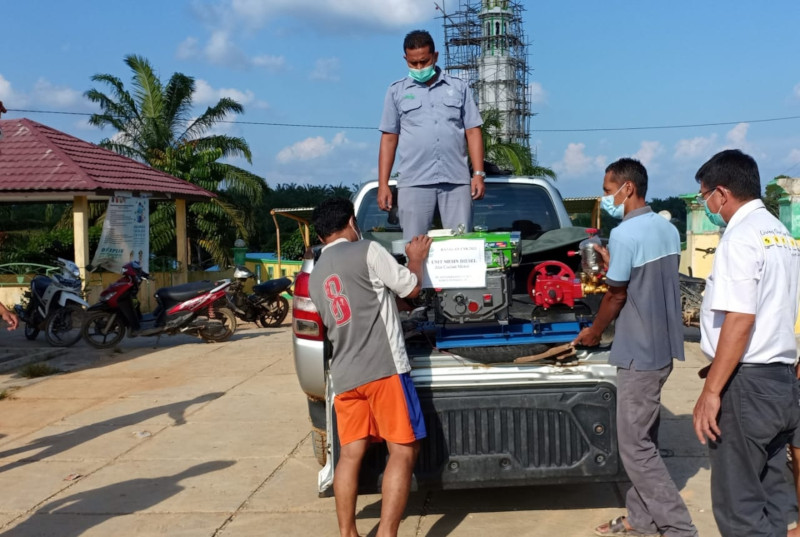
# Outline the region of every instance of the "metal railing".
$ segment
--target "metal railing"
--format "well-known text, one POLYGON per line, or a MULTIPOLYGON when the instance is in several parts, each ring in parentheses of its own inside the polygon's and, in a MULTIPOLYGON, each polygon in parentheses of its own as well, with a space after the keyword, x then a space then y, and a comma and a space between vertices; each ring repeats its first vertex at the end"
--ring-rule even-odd
POLYGON ((54 273, 60 270, 59 267, 32 263, 19 262, 13 263, 0 264, 0 286, 17 286, 29 283, 35 276, 40 275, 50 276, 54 273))

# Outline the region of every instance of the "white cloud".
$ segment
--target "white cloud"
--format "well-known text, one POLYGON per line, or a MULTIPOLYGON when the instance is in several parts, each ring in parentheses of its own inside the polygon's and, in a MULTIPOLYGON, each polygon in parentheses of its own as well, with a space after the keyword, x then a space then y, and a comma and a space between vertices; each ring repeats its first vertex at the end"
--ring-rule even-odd
POLYGON ((663 147, 661 143, 657 141, 642 141, 639 150, 632 156, 641 162, 647 169, 654 165, 655 158, 663 152, 663 147))
POLYGON ((321 58, 316 61, 314 69, 309 76, 312 80, 333 81, 339 81, 339 76, 340 60, 334 56, 329 58, 321 58))
POLYGON ((29 106, 35 106, 52 109, 64 109, 86 111, 97 111, 97 106, 85 99, 81 91, 62 85, 56 85, 44 78, 39 78, 29 91, 20 91, 13 87, 10 81, 0 75, 0 101, 4 102, 4 107, 17 109, 29 106))
POLYGON ((35 84, 33 90, 33 99, 38 103, 59 108, 69 108, 81 104, 83 100, 82 92, 73 89, 65 86, 56 86, 41 77, 35 84))
POLYGON ((182 60, 191 59, 200 55, 198 43, 198 39, 190 36, 180 43, 176 52, 176 57, 182 60))
POLYGON ((697 137, 690 139, 682 139, 677 142, 675 148, 674 158, 684 160, 694 159, 698 157, 707 156, 716 142, 717 137, 715 133, 708 137, 697 137))
POLYGON ((800 83, 799 83, 795 85, 793 89, 793 95, 796 99, 800 99, 800 83))
POLYGON ((578 176, 602 170, 606 164, 606 157, 602 155, 594 156, 590 156, 585 154, 586 147, 584 143, 570 143, 565 150, 563 157, 560 161, 555 162, 552 167, 559 174, 567 177, 572 176, 578 176))
POLYGON ((326 141, 322 136, 307 138, 279 151, 276 158, 279 162, 285 164, 294 161, 303 161, 315 159, 325 156, 331 153, 336 145, 341 145, 345 139, 343 133, 337 133, 331 142, 326 141))
POLYGON ((789 153, 784 159, 784 162, 788 165, 795 165, 800 163, 800 149, 794 148, 789 153))
POLYGON ((529 99, 530 104, 543 104, 547 103, 548 95, 541 84, 537 82, 533 82, 528 85, 529 99))
POLYGON ((268 71, 277 72, 282 70, 286 65, 286 59, 282 56, 260 55, 252 58, 251 62, 253 66, 267 69, 268 71))
POLYGON ((244 24, 252 28, 259 28, 269 20, 279 16, 288 15, 300 17, 306 21, 316 21, 323 24, 334 20, 355 22, 385 28, 405 28, 410 24, 424 22, 441 13, 437 11, 430 0, 386 0, 379 2, 372 0, 271 0, 267 2, 260 0, 226 0, 230 5, 230 11, 244 24))
POLYGON ((27 96, 14 90, 10 81, 9 81, 0 74, 0 101, 3 101, 5 108, 18 108, 26 106, 28 102, 27 96))
POLYGON ((729 145, 730 143, 730 148, 736 148, 743 149, 747 148, 749 144, 746 138, 749 127, 749 123, 739 123, 726 134, 726 140, 729 145))
POLYGON ((195 104, 204 105, 215 104, 222 98, 229 98, 234 100, 243 105, 252 105, 258 108, 269 108, 266 102, 257 100, 254 93, 250 90, 243 91, 233 88, 221 88, 215 89, 206 81, 202 79, 197 79, 195 87, 195 91, 193 95, 193 100, 195 104))
POLYGON ((250 57, 236 45, 231 37, 231 32, 223 29, 217 29, 212 31, 207 43, 201 48, 198 40, 193 37, 188 37, 177 46, 176 57, 181 60, 202 59, 214 65, 232 67, 241 69, 251 67, 262 68, 275 72, 285 69, 286 63, 285 57, 264 54, 250 57))
POLYGON ((216 65, 242 67, 249 63, 246 55, 231 41, 229 33, 224 30, 214 30, 211 35, 208 42, 203 50, 204 57, 211 63, 216 65))

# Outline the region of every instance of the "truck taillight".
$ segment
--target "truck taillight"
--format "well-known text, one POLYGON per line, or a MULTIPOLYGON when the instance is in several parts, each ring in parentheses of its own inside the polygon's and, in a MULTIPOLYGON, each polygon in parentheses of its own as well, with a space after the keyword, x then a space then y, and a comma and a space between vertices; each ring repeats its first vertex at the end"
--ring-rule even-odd
POLYGON ((301 339, 306 339, 319 341, 323 341, 323 326, 322 321, 317 309, 310 298, 308 286, 309 282, 309 273, 305 272, 301 272, 297 274, 294 284, 294 291, 292 312, 293 316, 293 329, 295 336, 301 339))

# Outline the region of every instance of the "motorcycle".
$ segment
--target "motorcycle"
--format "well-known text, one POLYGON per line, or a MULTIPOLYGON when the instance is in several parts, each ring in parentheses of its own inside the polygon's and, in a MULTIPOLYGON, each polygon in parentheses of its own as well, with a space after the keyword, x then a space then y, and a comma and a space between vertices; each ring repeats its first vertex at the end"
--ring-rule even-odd
POLYGON ((236 319, 233 312, 228 306, 226 290, 230 285, 230 280, 195 282, 158 289, 155 294, 157 305, 153 313, 143 315, 136 298, 142 281, 150 277, 135 260, 124 265, 122 277, 107 287, 101 294, 98 302, 90 307, 80 333, 90 345, 100 349, 113 347, 121 341, 127 333, 129 337, 171 335, 182 333, 195 335, 207 341, 220 342, 229 339, 236 329, 236 319))
POLYGON ((73 262, 59 257, 57 263, 62 272, 51 276, 37 275, 31 280, 30 287, 22 296, 26 303, 14 305, 14 309, 24 326, 25 337, 29 340, 35 340, 42 329, 49 344, 56 347, 68 347, 80 340, 84 308, 90 305, 81 298, 81 282, 79 269, 73 262))
POLYGON ((236 265, 233 275, 234 280, 229 289, 229 297, 234 308, 234 312, 238 318, 246 322, 258 322, 263 328, 279 326, 286 318, 289 308, 288 301, 280 294, 289 290, 293 282, 288 276, 254 285, 252 294, 247 295, 244 291, 244 285, 247 280, 256 276, 246 266, 236 265))

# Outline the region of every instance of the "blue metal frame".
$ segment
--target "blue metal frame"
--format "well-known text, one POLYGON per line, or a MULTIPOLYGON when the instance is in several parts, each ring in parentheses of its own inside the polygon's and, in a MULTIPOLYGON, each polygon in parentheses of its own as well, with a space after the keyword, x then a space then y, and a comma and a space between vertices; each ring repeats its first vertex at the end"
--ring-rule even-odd
POLYGON ((589 326, 591 322, 571 321, 561 322, 532 322, 490 326, 482 325, 457 325, 450 327, 438 327, 436 337, 436 344, 438 348, 443 349, 458 347, 480 347, 504 345, 565 343, 573 341, 583 327, 589 326))

